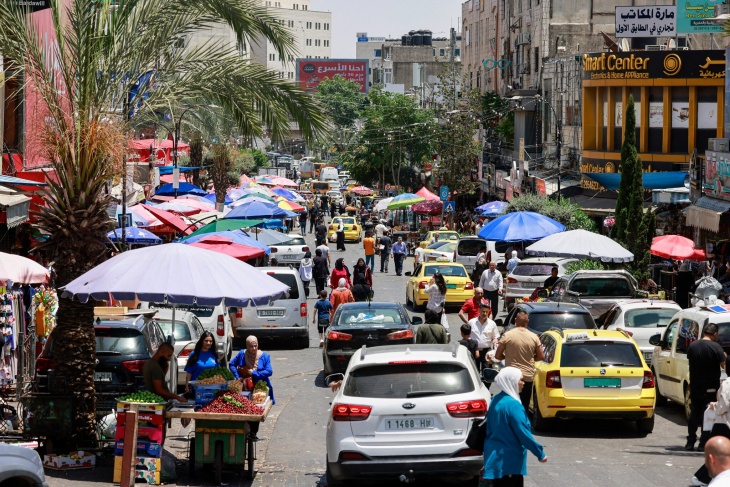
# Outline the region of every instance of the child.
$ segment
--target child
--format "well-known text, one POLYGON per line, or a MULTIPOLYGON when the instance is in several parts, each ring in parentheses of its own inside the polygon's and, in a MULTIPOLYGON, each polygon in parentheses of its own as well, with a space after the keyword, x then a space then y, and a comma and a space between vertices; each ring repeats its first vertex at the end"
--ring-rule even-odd
POLYGON ((319 299, 314 306, 315 313, 313 313, 313 323, 317 323, 320 341, 318 347, 323 348, 323 331, 329 326, 330 320, 330 314, 333 309, 331 302, 327 298, 327 290, 321 290, 319 294, 319 299))
POLYGON ((470 338, 471 333, 472 329, 470 324, 463 324, 460 328, 462 339, 458 342, 467 348, 471 354, 473 359, 474 359, 475 363, 479 363, 479 355, 478 344, 476 340, 470 338))

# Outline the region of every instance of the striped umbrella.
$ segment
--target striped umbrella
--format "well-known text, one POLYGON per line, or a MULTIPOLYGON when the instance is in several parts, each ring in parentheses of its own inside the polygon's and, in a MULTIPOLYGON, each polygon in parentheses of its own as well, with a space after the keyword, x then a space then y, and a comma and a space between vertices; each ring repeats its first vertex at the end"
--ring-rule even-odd
POLYGON ((417 203, 421 202, 425 200, 425 198, 412 193, 405 193, 394 197, 388 205, 387 208, 390 209, 394 209, 405 208, 417 203))
POLYGON ((296 203, 283 199, 277 203, 279 207, 285 210, 293 212, 302 211, 306 208, 296 203))

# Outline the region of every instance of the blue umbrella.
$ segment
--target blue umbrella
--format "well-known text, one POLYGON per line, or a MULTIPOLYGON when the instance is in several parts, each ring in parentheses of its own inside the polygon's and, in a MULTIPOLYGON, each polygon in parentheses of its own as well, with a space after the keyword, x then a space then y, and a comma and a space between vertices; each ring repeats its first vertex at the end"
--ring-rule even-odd
MULTIPOLYGON (((180 182, 177 192, 178 195, 189 194, 204 196, 208 193, 207 192, 195 185, 188 183, 184 182, 180 182)), ((165 196, 175 196, 175 190, 173 187, 172 183, 168 183, 161 186, 155 192, 156 195, 165 196)))
POLYGON ((504 242, 535 241, 552 234, 561 232, 565 230, 565 226, 558 222, 550 218, 540 214, 532 212, 512 212, 497 218, 481 229, 478 235, 479 237, 487 240, 504 242))
MULTIPOLYGON (((162 239, 150 232, 140 228, 132 227, 127 227, 125 230, 126 242, 130 244, 139 245, 154 245, 162 243, 162 239)), ((113 242, 121 242, 122 238, 122 228, 118 228, 107 233, 107 237, 113 242)))
POLYGON ((258 201, 252 201, 252 202, 244 204, 235 208, 225 215, 225 219, 262 219, 285 218, 291 213, 280 208, 275 204, 258 201))
POLYGON ((475 213, 476 212, 483 216, 493 216, 501 214, 508 205, 508 203, 500 201, 493 201, 488 203, 487 203, 480 206, 475 209, 475 213))
POLYGON ((220 231, 218 232, 212 232, 188 237, 180 241, 182 244, 191 244, 211 236, 218 236, 231 239, 234 243, 262 249, 268 254, 271 252, 269 246, 262 242, 255 239, 240 231, 220 231))
MULTIPOLYGON (((204 200, 211 202, 214 204, 216 203, 216 194, 214 193, 210 193, 203 196, 204 200)), ((234 200, 230 197, 227 194, 224 199, 224 204, 226 205, 231 204, 234 200)))
POLYGON ((273 188, 272 192, 287 199, 291 201, 293 201, 296 199, 296 195, 290 191, 286 189, 282 188, 273 188))

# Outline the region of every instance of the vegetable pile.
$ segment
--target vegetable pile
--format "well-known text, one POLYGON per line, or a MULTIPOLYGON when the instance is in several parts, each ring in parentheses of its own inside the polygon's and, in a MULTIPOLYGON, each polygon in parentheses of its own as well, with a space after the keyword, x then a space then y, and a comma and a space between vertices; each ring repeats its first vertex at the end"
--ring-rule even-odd
POLYGON ((202 380, 216 376, 220 376, 226 380, 232 380, 235 378, 228 368, 220 367, 215 368, 207 369, 200 374, 198 378, 198 381, 202 380))
POLYGON ((254 403, 242 395, 230 392, 227 392, 211 402, 200 410, 199 412, 234 414, 259 415, 263 414, 263 407, 255 405, 254 403))
POLYGON ((156 394, 148 391, 139 391, 120 398, 119 399, 120 401, 136 403, 162 403, 166 401, 163 398, 156 394))

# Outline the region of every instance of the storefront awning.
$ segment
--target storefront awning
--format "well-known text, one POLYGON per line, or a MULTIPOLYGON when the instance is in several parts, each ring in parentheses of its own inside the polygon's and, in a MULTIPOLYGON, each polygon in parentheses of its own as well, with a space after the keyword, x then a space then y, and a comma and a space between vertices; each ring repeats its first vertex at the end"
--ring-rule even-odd
MULTIPOLYGON (((687 173, 679 171, 673 172, 661 172, 643 173, 642 178, 643 185, 645 190, 680 188, 684 187, 684 183, 687 173)), ((621 173, 583 173, 583 175, 592 179, 600 184, 607 190, 618 190, 621 179, 621 173)))
POLYGON ((6 223, 8 228, 16 227, 28 220, 29 212, 29 206, 31 198, 15 192, 9 189, 4 188, 0 194, 0 210, 5 210, 6 215, 0 215, 0 223, 6 223))
POLYGON ((730 201, 726 201, 707 197, 701 197, 696 201, 694 205, 688 207, 687 212, 686 221, 687 225, 711 231, 715 233, 719 232, 721 214, 730 211, 730 201))
POLYGON ((652 195, 652 202, 655 204, 690 204, 691 202, 689 195, 689 188, 685 187, 681 188, 657 190, 653 190, 652 195))

